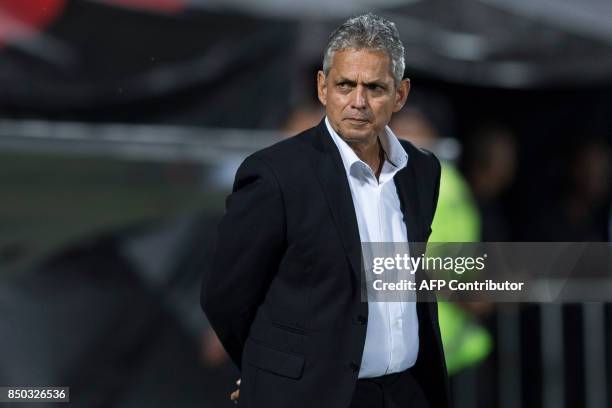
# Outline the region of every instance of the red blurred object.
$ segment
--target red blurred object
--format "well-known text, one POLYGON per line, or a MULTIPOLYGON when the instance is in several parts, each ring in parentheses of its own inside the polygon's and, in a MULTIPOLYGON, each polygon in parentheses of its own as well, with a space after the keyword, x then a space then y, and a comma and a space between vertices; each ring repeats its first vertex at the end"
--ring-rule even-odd
POLYGON ((182 12, 186 6, 186 2, 183 0, 102 0, 106 3, 122 7, 137 9, 170 14, 182 12))
POLYGON ((0 47, 25 37, 35 35, 57 19, 65 7, 67 0, 0 0, 0 47))
MULTIPOLYGON (((0 0, 0 47, 22 39, 34 36, 45 29, 61 15, 66 6, 68 0, 0 0)), ((186 9, 186 0, 95 0, 111 6, 165 14, 178 14, 186 9)))

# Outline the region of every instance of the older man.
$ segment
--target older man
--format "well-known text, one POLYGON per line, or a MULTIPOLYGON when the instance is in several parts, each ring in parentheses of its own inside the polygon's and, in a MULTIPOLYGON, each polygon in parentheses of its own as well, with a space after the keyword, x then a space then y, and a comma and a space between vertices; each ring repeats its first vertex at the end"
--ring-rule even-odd
POLYGON ((404 77, 404 49, 394 24, 378 16, 369 14, 349 19, 332 33, 324 55, 323 70, 318 73, 318 95, 327 115, 316 127, 249 156, 239 168, 219 233, 212 271, 203 281, 202 305, 227 352, 242 372, 239 406, 262 408, 448 407, 447 379, 434 302, 369 302, 361 300, 361 242, 427 242, 437 201, 440 167, 434 156, 398 139, 387 125, 393 113, 403 108, 411 83, 404 77))

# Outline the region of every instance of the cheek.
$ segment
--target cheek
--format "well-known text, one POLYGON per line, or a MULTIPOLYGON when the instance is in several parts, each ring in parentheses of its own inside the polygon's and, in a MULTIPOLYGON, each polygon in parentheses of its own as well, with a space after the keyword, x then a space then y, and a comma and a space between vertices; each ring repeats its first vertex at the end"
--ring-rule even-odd
POLYGON ((382 103, 375 104, 372 108, 376 115, 379 120, 382 121, 386 120, 391 115, 393 111, 394 105, 393 103, 389 103, 389 101, 386 101, 382 103))
POLYGON ((347 100, 348 100, 347 96, 342 94, 336 93, 333 94, 333 99, 334 103, 338 106, 343 106, 345 105, 347 100))
POLYGON ((328 102, 331 106, 332 109, 337 112, 343 112, 349 105, 347 102, 346 98, 345 98, 341 96, 334 96, 332 100, 328 100, 328 102))

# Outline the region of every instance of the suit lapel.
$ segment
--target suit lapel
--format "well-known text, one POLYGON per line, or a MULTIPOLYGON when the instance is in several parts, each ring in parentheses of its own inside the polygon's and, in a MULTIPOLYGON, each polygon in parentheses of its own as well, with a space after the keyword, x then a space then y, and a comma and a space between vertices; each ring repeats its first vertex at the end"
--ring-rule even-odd
POLYGON ((324 192, 335 224, 339 232, 342 243, 357 283, 360 281, 361 261, 361 244, 357 220, 349 184, 340 154, 327 130, 324 119, 317 127, 317 134, 314 141, 315 153, 312 161, 315 173, 324 192))
MULTIPOLYGON (((406 167, 398 172, 394 179, 400 201, 400 205, 407 231, 410 256, 417 257, 421 255, 425 250, 425 233, 422 216, 419 205, 420 200, 417 181, 416 172, 414 168, 414 161, 409 158, 408 163, 406 167)), ((425 278, 423 270, 418 269, 415 276, 417 287, 420 287, 421 281, 425 278)), ((430 295, 417 291, 417 301, 428 301, 430 295)), ((419 318, 423 317, 423 313, 419 312, 419 318)))
POLYGON ((409 243, 423 242, 423 229, 421 212, 418 204, 419 200, 416 175, 413 164, 409 157, 408 165, 396 174, 394 179, 400 202, 400 204, 407 230, 408 239, 409 243))

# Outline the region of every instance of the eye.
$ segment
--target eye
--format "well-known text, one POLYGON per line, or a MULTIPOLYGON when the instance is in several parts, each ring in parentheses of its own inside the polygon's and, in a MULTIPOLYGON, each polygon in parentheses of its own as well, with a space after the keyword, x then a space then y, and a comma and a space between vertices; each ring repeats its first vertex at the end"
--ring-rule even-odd
POLYGON ((341 82, 337 84, 337 87, 341 90, 349 90, 350 88, 350 84, 347 82, 341 82))

